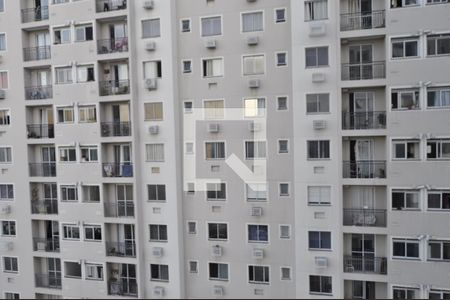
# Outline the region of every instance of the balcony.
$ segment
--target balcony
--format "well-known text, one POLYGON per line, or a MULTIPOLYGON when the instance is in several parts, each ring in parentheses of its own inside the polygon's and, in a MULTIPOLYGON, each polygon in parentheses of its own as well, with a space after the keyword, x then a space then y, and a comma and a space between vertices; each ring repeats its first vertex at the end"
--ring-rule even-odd
POLYGON ((103 170, 103 177, 133 177, 133 165, 130 163, 104 163, 102 164, 103 170))
POLYGON ((36 125, 27 125, 27 135, 29 139, 39 139, 50 138, 54 138, 54 125, 52 124, 38 124, 36 125))
POLYGON ((118 279, 120 280, 110 280, 108 283, 108 294, 111 295, 120 296, 137 297, 137 283, 134 281, 122 279, 118 279))
POLYGON ((106 39, 98 40, 97 43, 98 54, 106 54, 123 52, 127 52, 128 50, 128 37, 122 37, 124 38, 106 39))
POLYGON ((29 163, 29 173, 31 177, 56 177, 56 163, 29 163))
POLYGON ((343 130, 359 130, 380 129, 386 129, 386 111, 369 111, 367 112, 343 112, 342 117, 342 126, 343 130))
POLYGON ((109 203, 105 203, 104 208, 104 213, 105 217, 119 218, 126 217, 131 217, 131 218, 135 216, 134 209, 134 203, 131 201, 127 201, 125 202, 109 203))
POLYGON ((377 161, 343 161, 343 178, 363 179, 386 178, 386 161, 377 161))
POLYGON ((343 220, 344 218, 343 225, 346 226, 356 226, 377 227, 386 227, 386 210, 382 209, 344 209, 343 214, 343 220))
POLYGON ((96 3, 96 12, 106 12, 111 11, 122 10, 127 9, 127 0, 97 0, 96 3))
POLYGON ((384 275, 387 274, 387 257, 379 257, 357 256, 344 256, 344 272, 351 273, 367 273, 384 275))
POLYGON ((28 100, 38 100, 49 99, 53 98, 53 92, 52 85, 48 85, 46 86, 38 86, 26 87, 25 90, 25 99, 28 100))
POLYGON ((59 239, 57 238, 50 239, 48 238, 33 238, 33 250, 35 251, 54 252, 60 252, 60 246, 59 239))
POLYGON ((105 96, 118 95, 129 94, 130 92, 130 81, 128 80, 111 80, 107 81, 101 81, 100 84, 100 96, 105 96))
POLYGON ((386 75, 385 61, 374 61, 374 62, 354 64, 350 64, 348 63, 342 64, 342 80, 362 80, 385 79, 386 75))
POLYGON ((104 137, 116 137, 131 136, 131 122, 102 122, 101 125, 101 136, 104 137))
POLYGON ((40 7, 22 9, 21 12, 22 19, 22 23, 26 23, 38 21, 47 20, 49 19, 49 11, 48 6, 38 6, 40 7))
POLYGON ((55 198, 55 200, 44 200, 32 201, 31 206, 32 214, 39 214, 54 215, 58 214, 58 202, 55 198))
POLYGON ((61 275, 39 274, 35 274, 35 281, 36 287, 45 288, 56 289, 60 289, 62 288, 61 275))
POLYGON ((356 13, 349 13, 341 14, 341 19, 340 17, 341 22, 340 27, 341 31, 362 30, 368 29, 383 28, 385 27, 385 10, 378 10, 360 13, 362 12, 356 13))
POLYGON ((123 257, 132 257, 132 258, 136 257, 136 247, 135 242, 106 242, 106 256, 123 257))
POLYGON ((32 61, 50 59, 51 57, 51 47, 49 46, 43 46, 39 47, 35 47, 25 48, 23 49, 24 61, 32 61))

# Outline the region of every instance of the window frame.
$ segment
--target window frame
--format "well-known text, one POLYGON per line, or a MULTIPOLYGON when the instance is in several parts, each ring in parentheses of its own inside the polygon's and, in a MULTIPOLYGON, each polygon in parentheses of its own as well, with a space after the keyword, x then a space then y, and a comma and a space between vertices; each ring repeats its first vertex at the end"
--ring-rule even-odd
POLYGON ((84 224, 83 227, 83 231, 84 241, 89 242, 101 242, 103 239, 103 235, 102 226, 100 225, 88 224, 84 224), (98 230, 100 230, 100 238, 98 238, 98 230), (92 238, 88 238, 88 235, 91 235, 92 233, 92 238), (88 231, 91 231, 89 234, 88 231))
POLYGON ((247 265, 247 269, 248 283, 253 284, 266 284, 266 285, 270 284, 270 266, 266 265, 247 265), (262 276, 256 276, 256 271, 263 271, 262 276), (264 279, 261 281, 255 281, 256 277, 261 277, 264 279))
POLYGON ((218 161, 225 160, 227 156, 226 147, 226 142, 224 141, 206 141, 204 143, 205 145, 204 149, 205 153, 205 157, 204 155, 206 161, 215 161, 220 160, 218 161), (214 149, 213 150, 216 154, 216 155, 213 155, 213 157, 208 158, 207 153, 208 155, 207 147, 208 145, 212 145, 214 149), (217 154, 220 154, 220 149, 216 148, 220 145, 223 145, 223 157, 222 157, 218 155, 217 154))
POLYGON ((62 238, 63 240, 74 241, 80 241, 81 239, 81 235, 80 228, 77 224, 69 223, 63 223, 62 225, 61 223, 62 229, 62 234, 63 232, 62 238), (76 235, 78 232, 78 237, 76 237, 76 235))
POLYGON ((413 139, 392 139, 392 160, 395 161, 417 161, 421 160, 421 140, 413 139), (418 151, 418 152, 415 156, 415 157, 410 158, 408 153, 408 149, 411 144, 416 145, 413 149, 418 151), (404 157, 397 157, 397 146, 399 145, 403 145, 404 149, 404 157))
POLYGON ((270 242, 270 228, 269 224, 261 224, 253 223, 251 224, 247 224, 247 241, 248 243, 269 244, 270 242), (263 228, 266 228, 265 232, 267 239, 265 239, 265 240, 261 238, 261 232, 264 232, 263 228), (251 232, 255 229, 256 239, 251 239, 251 232))
POLYGON ((230 267, 229 263, 219 262, 208 262, 208 280, 213 281, 229 281, 230 275, 230 267), (211 274, 211 265, 217 265, 217 277, 212 277, 211 274), (226 266, 226 278, 224 278, 220 277, 221 273, 221 267, 224 267, 222 266, 226 266))
POLYGON ((307 160, 310 161, 330 160, 331 160, 331 141, 329 140, 307 140, 307 160), (317 143, 317 157, 311 157, 310 148, 310 143, 317 143), (328 156, 324 155, 322 158, 322 154, 326 154, 326 152, 323 152, 322 149, 327 142, 328 144, 328 156))
POLYGON ((166 184, 147 184, 147 201, 152 202, 166 202, 167 200, 167 193, 166 184), (156 199, 150 199, 150 195, 151 193, 150 188, 153 188, 154 186, 155 190, 156 199), (162 197, 163 195, 159 195, 160 193, 160 189, 162 186, 164 190, 164 199, 160 199, 160 196, 162 197))
POLYGON ((392 37, 390 40, 390 49, 391 53, 390 57, 392 61, 393 60, 414 59, 421 58, 420 39, 420 37, 415 37, 415 39, 412 35, 411 37, 392 37), (409 43, 413 43, 411 42, 415 42, 416 46, 417 55, 413 56, 407 56, 406 53, 406 44, 409 43), (399 44, 401 43, 402 45, 402 56, 394 56, 394 44, 399 44))
POLYGON ((332 187, 329 185, 308 185, 307 188, 307 196, 308 206, 331 206, 332 191, 332 187), (318 202, 309 200, 311 199, 311 195, 312 189, 320 189, 319 194, 320 192, 320 199, 318 202), (324 201, 323 202, 324 189, 328 189, 329 195, 328 202, 324 201))
POLYGON ((160 38, 161 36, 161 18, 157 17, 153 18, 141 19, 141 38, 143 39, 147 39, 160 38), (147 36, 146 37, 144 28, 145 22, 148 22, 149 27, 150 25, 149 31, 151 27, 155 21, 157 21, 158 25, 158 29, 156 35, 151 35, 152 33, 154 34, 154 32, 148 32, 150 35, 147 36))
POLYGON ((243 34, 250 34, 254 33, 263 32, 265 31, 265 14, 264 10, 256 10, 252 11, 248 11, 242 12, 240 14, 240 33, 243 34), (260 29, 256 29, 256 31, 253 27, 252 30, 244 30, 245 23, 244 20, 244 16, 249 15, 254 15, 256 14, 260 14, 262 19, 261 22, 262 28, 260 29))
POLYGON ((391 209, 394 211, 406 210, 409 211, 420 211, 421 209, 421 203, 420 190, 397 189, 396 189, 392 189, 391 192, 391 209), (393 194, 395 193, 399 194, 403 194, 403 205, 400 210, 398 207, 394 207, 394 198, 393 194), (410 207, 408 204, 407 194, 408 196, 409 194, 413 194, 417 195, 417 207, 410 207))
POLYGON ((1 236, 4 237, 17 237, 17 222, 14 220, 1 220, 1 236), (7 227, 7 232, 5 232, 5 224, 7 227))
POLYGON ((269 186, 267 182, 245 182, 246 200, 248 202, 268 202, 269 196, 269 186), (253 192, 257 192, 258 193, 257 198, 249 198, 249 193, 248 195, 250 185, 255 186, 256 184, 257 188, 257 191, 256 191, 252 188, 251 188, 253 192), (265 192, 264 190, 265 196, 265 198, 261 198, 259 197, 261 192, 259 186, 264 186, 265 188, 265 192))
POLYGON ((330 231, 310 230, 308 232, 308 250, 311 251, 332 251, 333 249, 332 236, 332 232, 330 231), (313 236, 312 238, 311 234, 318 234, 318 240, 319 246, 318 248, 312 247, 312 241, 314 241, 313 236), (325 237, 322 236, 326 233, 329 237, 329 248, 323 245, 326 241, 325 237))
POLYGON ((309 275, 309 294, 314 295, 332 295, 333 293, 333 289, 332 285, 333 281, 332 276, 318 275, 309 275), (312 279, 314 278, 318 278, 319 280, 319 291, 315 291, 311 289, 312 287, 312 279), (330 291, 325 291, 325 284, 327 284, 327 282, 324 282, 324 279, 330 280, 330 291))
POLYGON ((229 237, 229 227, 227 222, 207 222, 207 240, 210 241, 228 241, 229 237), (221 230, 220 226, 225 228, 225 237, 221 237, 221 230), (215 228, 211 228, 210 226, 215 226, 215 228))
POLYGON ((203 38, 208 38, 216 36, 222 36, 224 33, 223 26, 224 28, 223 21, 223 16, 221 15, 210 15, 206 16, 200 16, 199 23, 200 27, 199 25, 200 37, 203 38), (220 33, 216 33, 205 35, 203 32, 203 20, 208 19, 216 19, 214 18, 219 18, 220 20, 220 33))
POLYGON ((330 46, 327 45, 323 46, 317 46, 305 47, 305 69, 325 68, 330 67, 329 47, 330 46), (308 65, 308 56, 307 54, 308 50, 315 50, 315 64, 313 65, 308 65), (319 53, 320 49, 326 49, 326 64, 319 64, 319 53))
MULTIPOLYGON (((438 51, 439 47, 438 46, 438 41, 444 39, 449 40, 448 42, 450 45, 450 33, 442 33, 438 34, 431 34, 426 37, 426 57, 439 57, 446 56, 450 55, 450 47, 448 53, 443 53, 439 54, 438 51), (430 49, 428 44, 430 39, 434 39, 434 54, 429 54, 430 49)), ((430 3, 425 3, 428 4, 430 3)), ((436 3, 431 3, 434 4, 436 3)))
POLYGON ((150 266, 150 281, 159 282, 169 282, 170 278, 169 271, 169 265, 167 264, 159 264, 151 263, 150 266), (154 274, 154 270, 153 267, 158 267, 157 274, 154 274), (167 274, 167 278, 163 278, 165 274, 166 276, 167 274), (167 270, 162 270, 163 268, 167 270))
POLYGON ((81 145, 80 148, 80 163, 98 163, 100 160, 98 148, 100 148, 96 145, 81 145), (97 159, 96 160, 92 159, 93 155, 93 152, 96 152, 95 156, 96 156, 97 159), (83 155, 83 151, 87 151, 87 157, 84 157, 83 155))
POLYGON ((265 53, 257 53, 253 54, 248 54, 242 55, 242 75, 243 77, 252 76, 261 76, 266 74, 267 72, 267 66, 266 57, 265 53), (250 58, 254 59, 258 58, 262 58, 263 62, 263 70, 260 72, 256 72, 257 66, 256 61, 252 61, 252 68, 253 70, 249 72, 246 68, 246 64, 245 60, 250 58))
POLYGON ((168 242, 168 225, 164 224, 149 224, 149 242, 168 242), (156 231, 152 231, 152 227, 157 229, 156 230, 157 235, 156 237, 151 234, 151 233, 156 231), (164 234, 164 229, 165 231, 165 237, 164 234))
POLYGON ((390 95, 391 103, 390 108, 391 106, 391 111, 400 111, 419 110, 421 109, 420 96, 420 89, 414 88, 393 88, 391 91, 390 95), (412 106, 408 107, 403 104, 404 100, 402 96, 408 94, 412 94, 413 96, 413 102, 415 101, 416 103, 414 107, 412 106), (394 94, 396 99, 397 105, 396 103, 397 108, 394 107, 394 94))
POLYGON ((267 141, 255 140, 245 140, 244 143, 244 154, 245 160, 252 160, 250 161, 259 160, 263 160, 267 159, 268 155, 268 150, 267 141), (251 148, 252 150, 253 148, 253 153, 250 153, 251 148), (253 144, 252 149, 251 147, 253 144))
POLYGON ((2 256, 2 262, 3 272, 6 273, 18 274, 19 272, 19 258, 16 256, 2 256), (8 259, 10 260, 9 265, 13 268, 11 269, 7 269, 6 266, 7 264, 6 259, 8 259))
POLYGON ((421 245, 420 240, 416 239, 406 238, 397 238, 393 237, 392 240, 392 259, 409 260, 420 260, 421 258, 421 245), (393 245, 396 243, 400 243, 404 245, 404 255, 400 256, 399 255, 395 255, 394 250, 395 246, 393 245), (418 255, 417 257, 408 255, 408 245, 416 245, 417 247, 418 255))
POLYGON ((144 105, 144 121, 149 122, 156 122, 163 121, 164 119, 164 102, 160 101, 158 102, 145 102, 144 105), (161 117, 158 117, 158 110, 162 111, 161 112, 161 117), (147 110, 149 109, 150 111, 147 110))
POLYGON ((72 106, 58 106, 60 107, 56 107, 57 117, 57 123, 60 124, 74 124, 75 122, 75 114, 74 107, 72 106), (71 121, 70 118, 65 118, 71 115, 71 121), (62 115, 60 115, 60 110, 62 113, 62 115), (68 113, 68 115, 65 114, 68 113), (62 119, 59 118, 62 117, 62 119))
POLYGON ((274 23, 276 24, 280 24, 287 23, 288 18, 287 17, 287 8, 285 7, 280 7, 278 8, 274 8, 274 23), (282 19, 278 19, 278 11, 284 11, 283 16, 285 17, 282 19))

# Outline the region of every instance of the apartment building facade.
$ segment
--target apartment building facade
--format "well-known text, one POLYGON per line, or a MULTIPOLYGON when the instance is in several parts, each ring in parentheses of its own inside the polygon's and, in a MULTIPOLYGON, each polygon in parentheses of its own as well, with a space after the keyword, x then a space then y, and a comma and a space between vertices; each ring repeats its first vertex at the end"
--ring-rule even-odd
POLYGON ((0 292, 2 298, 245 298, 420 298, 447 299, 450 295, 448 264, 450 257, 449 209, 450 133, 447 125, 450 102, 450 3, 445 0, 231 0, 152 0, 0 0, 0 155, 1 253, 0 292))

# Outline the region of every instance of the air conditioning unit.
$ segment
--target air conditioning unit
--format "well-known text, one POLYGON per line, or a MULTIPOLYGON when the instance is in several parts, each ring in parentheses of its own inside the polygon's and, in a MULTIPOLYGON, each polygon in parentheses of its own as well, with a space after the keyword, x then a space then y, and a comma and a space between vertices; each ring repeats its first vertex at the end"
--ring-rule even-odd
POLYGON ((248 83, 250 88, 259 88, 260 86, 260 80, 258 79, 250 79, 248 83))
POLYGON ((260 131, 261 129, 261 124, 259 123, 258 123, 253 122, 249 123, 249 131, 254 132, 260 131))
POLYGON ((319 130, 324 129, 327 127, 327 124, 326 120, 313 120, 313 127, 315 130, 319 130))
POLYGON ((14 248, 14 243, 10 241, 8 242, 3 242, 0 244, 1 250, 6 251, 12 251, 14 248))
POLYGON ((148 90, 156 90, 157 88, 157 79, 155 78, 150 78, 145 80, 145 85, 148 90))
POLYGON ((155 126, 150 126, 149 129, 149 133, 152 135, 157 135, 159 132, 159 126, 157 125, 153 125, 155 126))
POLYGON ((1 209, 1 214, 6 215, 6 214, 10 214, 11 212, 11 206, 9 205, 4 205, 6 206, 2 206, 1 209))
POLYGON ((156 50, 156 44, 153 40, 152 42, 147 42, 145 45, 145 49, 148 51, 152 51, 156 50))
POLYGON ((152 252, 153 256, 158 257, 162 257, 163 255, 163 248, 161 247, 153 247, 152 252))
POLYGON ((250 36, 248 37, 247 38, 247 44, 250 46, 254 46, 258 44, 259 42, 259 37, 257 36, 250 36))
POLYGON ((0 99, 5 99, 6 98, 6 94, 5 90, 0 89, 0 99))
POLYGON ((311 37, 315 37, 324 36, 326 33, 326 24, 323 22, 310 22, 309 35, 311 37))
POLYGON ((222 247, 218 245, 214 245, 213 247, 212 245, 212 256, 217 257, 223 256, 222 255, 222 247))
POLYGON ((317 83, 324 82, 326 78, 325 75, 325 73, 313 73, 312 76, 312 82, 317 83))
POLYGON ((205 47, 209 49, 215 49, 217 46, 216 40, 207 40, 205 43, 205 47))
POLYGON ((328 267, 328 258, 326 257, 315 257, 315 264, 317 268, 321 268, 323 269, 328 267))
POLYGON ((252 207, 251 211, 251 215, 254 216, 258 217, 262 216, 263 212, 263 208, 261 207, 252 207))
POLYGON ((213 290, 212 292, 214 296, 219 296, 219 297, 224 295, 224 288, 221 286, 215 286, 214 285, 213 290))
POLYGON ((143 7, 146 9, 153 9, 154 7, 154 1, 152 0, 147 0, 149 1, 144 1, 143 7))
POLYGON ((157 287, 154 287, 153 292, 153 296, 157 298, 160 298, 164 296, 164 288, 159 286, 155 286, 157 287))
POLYGON ((209 133, 218 133, 220 130, 220 125, 217 123, 209 123, 207 129, 209 133))
POLYGON ((256 248, 252 250, 252 255, 253 259, 263 259, 264 257, 264 250, 262 249, 256 249, 256 248))
POLYGON ((46 251, 46 243, 44 242, 38 242, 36 246, 37 246, 37 251, 46 251))

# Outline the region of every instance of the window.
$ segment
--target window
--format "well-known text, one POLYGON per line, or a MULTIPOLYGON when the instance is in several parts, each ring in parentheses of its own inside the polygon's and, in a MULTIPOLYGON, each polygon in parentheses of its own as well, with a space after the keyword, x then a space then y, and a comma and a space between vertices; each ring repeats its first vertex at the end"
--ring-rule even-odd
POLYGON ((266 112, 266 99, 264 98, 253 98, 249 99, 245 99, 244 102, 244 116, 247 117, 261 117, 265 116, 266 112))
POLYGON ((102 265, 87 263, 85 265, 85 276, 87 280, 103 280, 103 267, 102 265))
POLYGON ((332 277, 330 276, 322 276, 311 275, 309 276, 310 292, 312 294, 331 294, 332 292, 332 277))
POLYGON ((193 107, 193 103, 190 101, 185 101, 183 105, 184 105, 184 113, 192 113, 193 107))
POLYGON ((224 117, 224 100, 207 100, 203 102, 204 108, 204 113, 205 119, 210 120, 219 119, 223 119, 224 117))
POLYGON ((155 103, 146 103, 144 104, 145 116, 145 120, 148 121, 159 121, 163 120, 163 104, 162 102, 159 102, 155 103))
POLYGON ((14 221, 3 221, 1 222, 2 228, 2 233, 1 231, 2 236, 12 237, 16 236, 16 222, 14 221))
POLYGON ((76 162, 76 149, 73 147, 60 147, 59 150, 60 156, 59 158, 60 162, 76 162))
POLYGON ((264 27, 263 12, 252 12, 250 13, 242 13, 242 32, 252 32, 263 31, 264 27))
POLYGON ((407 89, 403 90, 393 90, 391 94, 391 106, 393 110, 401 110, 408 109, 406 110, 416 109, 420 108, 419 93, 419 89, 407 89))
POLYGON ((144 79, 149 79, 162 78, 162 62, 158 60, 159 61, 150 61, 144 62, 144 79))
POLYGON ((189 234, 196 234, 197 232, 197 223, 193 221, 191 221, 187 223, 187 229, 189 234))
POLYGON ((71 28, 69 27, 61 27, 63 28, 58 28, 54 30, 54 44, 66 44, 71 42, 71 28))
POLYGON ((191 32, 191 20, 189 19, 184 19, 182 20, 181 21, 181 32, 186 33, 191 32))
POLYGON ((282 97, 277 97, 277 110, 279 111, 283 111, 288 110, 288 98, 284 96, 280 96, 282 97))
POLYGON ((102 239, 102 233, 101 226, 97 225, 84 225, 84 237, 86 241, 101 241, 102 239))
POLYGON ((420 141, 418 140, 408 140, 402 141, 404 140, 393 140, 393 159, 405 160, 410 159, 418 159, 420 158, 419 153, 420 145, 420 141))
POLYGON ((228 264, 220 263, 209 263, 209 279, 212 280, 218 280, 227 281, 228 279, 229 274, 228 269, 228 264))
MULTIPOLYGON (((18 293, 5 292, 5 296, 4 299, 20 299, 20 294, 18 293)), ((0 0, 0 4, 1 2, 1 0, 0 0)))
POLYGON ((16 257, 3 257, 3 267, 4 272, 11 273, 18 273, 18 258, 16 257))
POLYGON ((146 161, 149 162, 163 162, 164 160, 164 144, 147 144, 146 147, 146 161))
POLYGON ((4 33, 0 33, 0 51, 2 51, 6 50, 6 34, 4 33))
POLYGON ((61 186, 61 201, 78 201, 78 194, 77 187, 75 186, 61 186))
POLYGON ((225 142, 206 142, 205 145, 205 149, 206 159, 209 160, 225 159, 225 142))
POLYGON ((207 17, 201 18, 201 34, 203 37, 221 35, 222 33, 222 23, 220 15, 215 17, 207 17))
POLYGON ((397 39, 392 39, 392 57, 393 59, 398 58, 404 58, 417 57, 419 56, 418 49, 418 45, 419 41, 418 38, 401 38, 397 39))
POLYGON ((92 24, 87 24, 89 25, 83 25, 75 26, 75 41, 77 42, 88 41, 92 41, 93 39, 93 28, 92 24))
POLYGON ((247 160, 256 159, 262 159, 266 158, 266 142, 264 141, 246 141, 245 144, 245 157, 247 160))
POLYGON ((431 210, 450 210, 450 190, 448 191, 429 191, 427 195, 428 201, 428 209, 431 210))
POLYGON ((58 109, 57 107, 58 121, 60 123, 73 123, 74 121, 74 111, 73 107, 59 107, 58 109))
POLYGON ((208 183, 206 184, 207 190, 206 194, 207 196, 207 200, 226 200, 226 183, 208 183))
POLYGON ((305 1, 305 21, 311 21, 327 19, 328 18, 327 13, 328 13, 327 0, 307 0, 309 1, 305 1))
POLYGON ((288 183, 280 183, 279 186, 279 195, 282 196, 289 196, 290 194, 290 187, 288 183))
POLYGON ((0 147, 0 163, 11 163, 12 161, 12 151, 11 147, 0 147))
POLYGON ((306 67, 309 68, 328 66, 328 47, 314 47, 305 49, 306 67))
POLYGON ((308 235, 309 237, 309 249, 312 250, 331 250, 331 232, 313 231, 309 231, 308 235))
POLYGON ((73 240, 79 240, 80 238, 80 231, 78 226, 73 224, 64 224, 62 225, 63 229, 63 235, 64 239, 73 240))
POLYGON ((323 141, 307 141, 308 151, 308 159, 329 159, 330 157, 330 141, 326 140, 321 140, 323 141))
POLYGON ((73 82, 73 80, 72 67, 57 67, 59 68, 55 68, 56 82, 56 84, 68 84, 73 82))
POLYGON ((0 0, 0 12, 4 12, 5 11, 5 7, 4 0, 0 0))
POLYGON ((0 125, 10 125, 10 110, 0 110, 0 125))
POLYGON ((419 257, 419 242, 418 240, 406 239, 393 239, 393 257, 396 258, 407 258, 418 259, 419 257))
POLYGON ((198 273, 198 262, 196 261, 189 261, 189 272, 192 273, 198 273))
POLYGON ((94 70, 94 66, 92 65, 87 65, 83 66, 77 66, 77 82, 79 83, 95 81, 94 70))
POLYGON ((394 287, 393 288, 393 299, 416 299, 416 292, 417 290, 413 288, 394 287))
POLYGON ((192 61, 190 60, 183 60, 182 63, 182 71, 184 74, 191 73, 192 73, 192 61))
POLYGON ((428 108, 445 108, 450 107, 450 87, 441 87, 439 88, 434 88, 428 89, 427 96, 427 104, 428 108))
POLYGON ((450 299, 450 290, 439 290, 434 289, 430 290, 428 295, 429 297, 429 299, 450 299))
POLYGON ((90 105, 92 106, 79 106, 79 122, 82 123, 95 123, 96 121, 96 106, 94 105, 90 105))
POLYGON ((227 240, 228 238, 227 228, 227 224, 223 223, 208 223, 208 239, 211 240, 227 240))
POLYGON ((397 8, 402 7, 415 6, 419 5, 419 0, 392 0, 391 3, 391 8, 397 8))
POLYGON ((314 114, 329 113, 330 111, 330 105, 329 101, 330 95, 326 93, 322 93, 324 94, 307 94, 306 97, 306 108, 307 114, 314 114))
POLYGON ((82 146, 80 147, 81 155, 81 162, 98 162, 98 150, 97 146, 82 146))
POLYGON ((419 210, 419 202, 420 192, 416 190, 407 191, 397 190, 393 190, 392 193, 392 208, 395 209, 400 210, 404 209, 409 210, 407 209, 414 210, 419 210))
POLYGON ((287 66, 287 53, 285 52, 278 52, 280 53, 276 53, 276 65, 279 66, 287 66))
POLYGON ((280 239, 290 239, 291 231, 290 225, 280 225, 280 239))
POLYGON ((151 185, 147 185, 148 189, 148 200, 151 201, 166 201, 166 186, 163 184, 149 184, 151 185))
POLYGON ((152 264, 150 265, 151 277, 151 281, 169 281, 169 267, 168 265, 156 264, 152 264))
POLYGON ((167 242, 168 240, 167 225, 151 224, 149 225, 150 231, 150 241, 153 242, 167 242))
POLYGON ((269 232, 268 225, 263 225, 256 224, 252 225, 248 225, 248 242, 268 242, 269 238, 269 232))
POLYGON ((450 159, 450 139, 441 139, 437 140, 428 140, 427 143, 427 159, 439 159, 446 160, 450 159))
POLYGON ((269 271, 270 273, 269 266, 265 266, 249 265, 248 268, 249 283, 262 284, 269 284, 270 282, 269 271))
POLYGON ((14 200, 14 189, 12 184, 0 184, 0 201, 8 200, 14 200))
POLYGON ((279 9, 275 9, 275 22, 278 23, 282 23, 286 22, 286 10, 285 8, 281 8, 279 9))
POLYGON ((92 202, 96 203, 100 202, 100 187, 95 185, 89 186, 83 185, 82 187, 82 191, 83 199, 82 197, 83 202, 92 202))
POLYGON ((443 4, 448 3, 448 0, 427 0, 427 4, 443 4))
POLYGON ((429 257, 427 257, 431 260, 442 260, 449 261, 450 259, 450 241, 446 241, 430 240, 428 243, 428 253, 429 257))
POLYGON ((443 34, 439 35, 428 35, 427 38, 427 55, 430 56, 446 55, 450 54, 450 34, 443 34))
POLYGON ((279 140, 278 143, 278 153, 281 154, 285 154, 289 153, 289 141, 287 140, 279 140))
POLYGON ((267 184, 265 183, 247 183, 246 186, 246 193, 247 201, 266 201, 267 199, 267 184))
POLYGON ((243 59, 243 74, 244 76, 253 75, 260 75, 265 73, 265 56, 263 55, 254 55, 250 56, 244 56, 243 59))
POLYGON ((204 59, 202 60, 202 64, 203 72, 202 70, 203 77, 208 78, 215 77, 219 77, 223 76, 224 72, 224 65, 223 58, 212 58, 208 59, 204 59))
POLYGON ((329 186, 308 186, 307 192, 308 194, 308 204, 311 205, 330 205, 331 203, 331 187, 329 186))
POLYGON ((160 20, 159 18, 157 19, 143 20, 142 23, 142 37, 145 38, 155 38, 160 37, 160 20))
POLYGON ((0 89, 8 89, 9 85, 8 76, 8 72, 6 71, 0 71, 0 89))

